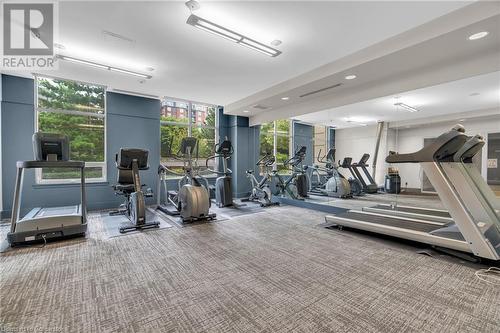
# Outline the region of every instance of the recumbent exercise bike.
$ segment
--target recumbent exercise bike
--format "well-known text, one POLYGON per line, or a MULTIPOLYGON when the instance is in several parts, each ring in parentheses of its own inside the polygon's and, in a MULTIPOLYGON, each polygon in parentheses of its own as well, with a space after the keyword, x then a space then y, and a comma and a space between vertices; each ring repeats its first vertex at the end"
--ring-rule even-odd
POLYGON ((117 184, 113 186, 116 195, 121 195, 125 196, 125 202, 120 206, 122 209, 108 213, 112 216, 115 215, 125 215, 130 220, 131 224, 119 228, 120 233, 125 233, 131 231, 152 228, 158 228, 160 223, 156 221, 150 222, 146 222, 146 213, 145 198, 154 196, 149 188, 145 193, 141 188, 147 185, 141 184, 139 170, 145 170, 149 169, 148 160, 148 150, 132 148, 121 148, 119 152, 115 156, 116 166, 118 170, 117 180, 117 184))

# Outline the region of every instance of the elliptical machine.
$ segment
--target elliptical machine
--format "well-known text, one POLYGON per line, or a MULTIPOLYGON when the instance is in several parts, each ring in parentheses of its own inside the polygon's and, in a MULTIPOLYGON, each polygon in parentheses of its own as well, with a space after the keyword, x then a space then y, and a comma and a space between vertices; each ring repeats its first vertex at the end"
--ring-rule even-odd
POLYGON ((215 188, 215 196, 216 204, 219 208, 232 206, 235 207, 239 207, 233 202, 232 187, 232 171, 228 167, 228 161, 231 157, 234 151, 231 141, 226 136, 224 141, 215 145, 215 154, 206 159, 206 169, 221 176, 216 179, 215 188), (222 172, 209 167, 209 160, 220 158, 222 162, 222 172))
POLYGON ((248 179, 250 180, 252 188, 250 196, 247 198, 241 200, 243 201, 254 201, 259 202, 261 207, 265 207, 275 205, 279 205, 279 202, 272 202, 272 193, 270 189, 269 184, 272 178, 271 169, 275 162, 275 157, 271 155, 266 155, 259 160, 256 164, 259 169, 263 168, 264 172, 263 176, 259 182, 255 175, 253 170, 247 170, 246 173, 248 179))
POLYGON ((273 176, 275 176, 277 180, 276 189, 277 187, 276 195, 288 195, 291 199, 304 200, 308 195, 308 188, 309 190, 308 180, 306 174, 306 167, 303 166, 303 160, 305 159, 306 151, 306 147, 303 146, 295 152, 294 156, 283 162, 283 166, 292 166, 292 174, 289 179, 285 181, 283 177, 279 174, 277 170, 273 170, 273 176))
MULTIPOLYGON (((318 165, 311 166, 310 179, 315 173, 318 180, 315 187, 310 184, 310 192, 316 194, 339 198, 352 198, 351 187, 348 180, 343 175, 338 172, 338 167, 335 161, 335 154, 336 150, 334 148, 330 148, 327 154, 321 157, 321 148, 318 153, 317 160, 320 164, 325 164, 324 168, 318 165), (327 178, 326 182, 321 182, 321 172, 325 172, 327 178)), ((312 178, 309 183, 312 184, 312 178)))
POLYGON ((200 220, 214 220, 217 214, 209 212, 210 204, 208 181, 198 173, 199 169, 196 160, 193 164, 193 156, 197 157, 198 151, 197 145, 198 141, 196 137, 186 137, 182 139, 179 151, 174 158, 183 162, 182 173, 177 172, 165 165, 160 164, 158 171, 159 178, 158 189, 158 205, 157 209, 169 215, 174 216, 180 215, 182 222, 192 222, 200 220), (178 181, 178 191, 169 191, 167 188, 167 174, 182 176, 178 181), (162 203, 161 198, 162 192, 166 202, 162 203), (168 208, 173 205, 174 209, 168 208), (204 182, 203 186, 201 181, 204 182))
POLYGON ((158 228, 160 223, 156 221, 150 222, 146 222, 146 213, 145 198, 154 196, 149 187, 145 193, 141 190, 145 185, 141 184, 139 170, 149 170, 148 159, 148 151, 143 149, 127 148, 121 148, 119 152, 115 156, 115 160, 118 171, 117 180, 117 184, 113 186, 115 194, 125 196, 125 202, 120 206, 125 208, 110 212, 109 215, 126 215, 132 224, 120 227, 120 233, 125 233, 131 231, 152 228, 158 228))

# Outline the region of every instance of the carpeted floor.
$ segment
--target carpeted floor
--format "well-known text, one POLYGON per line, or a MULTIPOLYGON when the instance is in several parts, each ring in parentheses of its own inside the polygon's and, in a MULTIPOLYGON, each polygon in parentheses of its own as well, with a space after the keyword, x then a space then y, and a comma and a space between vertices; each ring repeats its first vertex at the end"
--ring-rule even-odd
POLYGON ((500 289, 475 278, 474 273, 478 266, 416 254, 414 247, 353 232, 330 231, 316 226, 324 221, 324 214, 292 207, 272 207, 259 213, 234 217, 230 220, 184 228, 176 227, 109 239, 105 239, 99 214, 90 214, 88 238, 48 244, 45 248, 22 248, 2 254, 0 258, 1 289, 0 332, 309 332, 498 332, 500 320, 500 289))

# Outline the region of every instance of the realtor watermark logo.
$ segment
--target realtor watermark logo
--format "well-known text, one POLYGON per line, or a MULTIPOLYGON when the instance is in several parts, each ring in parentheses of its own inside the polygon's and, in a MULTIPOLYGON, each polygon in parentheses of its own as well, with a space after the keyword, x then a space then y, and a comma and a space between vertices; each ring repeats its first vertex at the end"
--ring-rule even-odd
POLYGON ((54 41, 57 35, 57 3, 48 1, 38 2, 29 2, 11 2, 7 1, 2 3, 2 46, 3 48, 0 69, 7 70, 17 70, 24 71, 56 69, 57 63, 55 60, 54 47, 54 41))

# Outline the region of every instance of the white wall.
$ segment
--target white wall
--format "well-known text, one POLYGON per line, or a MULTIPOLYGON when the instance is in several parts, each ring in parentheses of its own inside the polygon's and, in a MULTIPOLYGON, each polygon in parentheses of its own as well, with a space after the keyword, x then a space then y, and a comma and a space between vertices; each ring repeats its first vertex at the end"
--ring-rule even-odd
MULTIPOLYGON (((397 151, 401 153, 413 152, 422 149, 424 138, 434 138, 455 126, 456 122, 448 122, 450 123, 432 124, 422 127, 399 130, 397 132, 397 151)), ((462 123, 466 130, 467 135, 481 134, 487 139, 488 132, 496 132, 500 131, 500 116, 498 119, 476 120, 472 120, 462 123)), ((422 173, 419 164, 399 164, 398 167, 402 180, 402 187, 407 183, 408 188, 420 188, 422 181, 422 173)), ((482 157, 482 175, 486 180, 487 152, 487 145, 484 146, 482 157)))
MULTIPOLYGON (((368 171, 372 174, 372 168, 373 158, 376 142, 376 137, 377 125, 372 126, 360 127, 336 130, 335 137, 336 159, 341 161, 345 157, 352 157, 353 163, 358 161, 364 153, 369 153, 371 156, 367 163, 369 164, 368 171)), ((383 184, 383 180, 386 172, 385 158, 388 154, 389 150, 395 150, 394 141, 391 134, 386 125, 383 130, 377 161, 377 170, 375 180, 379 185, 383 184)), ((344 176, 349 177, 350 175, 349 171, 341 169, 339 170, 344 176)))
MULTIPOLYGON (((2 167, 2 163, 0 163, 0 214, 3 210, 3 193, 2 188, 3 190, 2 181, 2 174, 3 172, 2 167)), ((2 94, 2 75, 0 75, 0 126, 1 128, 2 120, 1 122, 2 114, 2 99, 3 101, 2 94)), ((3 145, 2 142, 2 137, 0 134, 0 162, 2 158, 2 149, 3 145)))
MULTIPOLYGON (((387 125, 385 126, 380 146, 379 155, 377 162, 377 173, 375 179, 378 184, 382 185, 388 166, 385 162, 385 158, 391 150, 397 151, 401 153, 410 153, 420 150, 423 146, 424 138, 431 138, 436 137, 453 127, 457 121, 451 121, 447 123, 432 124, 432 119, 429 119, 429 124, 407 129, 387 129, 387 125)), ((336 130, 335 139, 335 143, 337 151, 337 160, 340 160, 347 156, 353 157, 353 162, 357 162, 363 153, 368 153, 373 157, 376 140, 376 126, 369 126, 336 130)), ((490 119, 469 120, 463 123, 468 135, 482 134, 486 137, 488 133, 500 131, 500 116, 494 120, 490 119)), ((422 174, 419 164, 397 164, 402 180, 402 186, 420 189, 422 174)), ((486 170, 487 160, 486 145, 483 149, 482 174, 486 180, 486 170)), ((346 176, 350 176, 348 170, 339 170, 346 176)), ((369 170, 371 174, 371 160, 368 160, 370 165, 369 170)))

